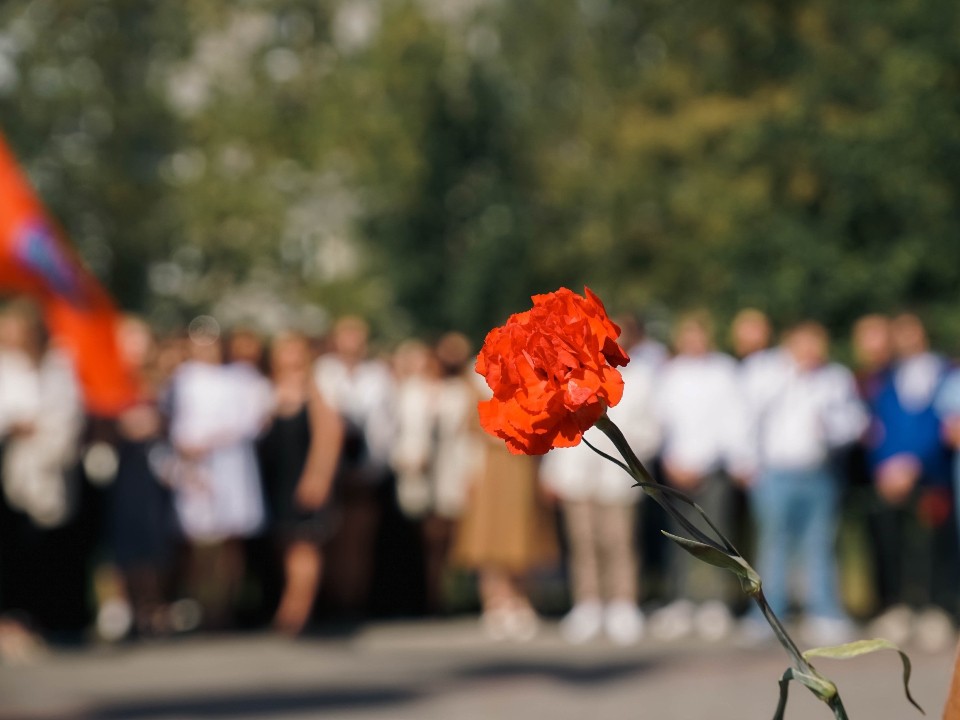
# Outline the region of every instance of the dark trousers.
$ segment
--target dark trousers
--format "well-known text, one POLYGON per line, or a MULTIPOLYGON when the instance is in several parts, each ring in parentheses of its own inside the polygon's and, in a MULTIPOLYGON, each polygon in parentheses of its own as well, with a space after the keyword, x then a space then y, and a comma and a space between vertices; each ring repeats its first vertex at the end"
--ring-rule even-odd
POLYGON ((878 592, 881 608, 887 608, 896 604, 905 604, 915 609, 936 604, 954 615, 958 609, 957 593, 958 556, 956 519, 952 500, 945 489, 919 488, 902 504, 894 507, 875 496, 870 515, 871 526, 875 544, 878 592), (946 504, 944 516, 931 510, 946 504))

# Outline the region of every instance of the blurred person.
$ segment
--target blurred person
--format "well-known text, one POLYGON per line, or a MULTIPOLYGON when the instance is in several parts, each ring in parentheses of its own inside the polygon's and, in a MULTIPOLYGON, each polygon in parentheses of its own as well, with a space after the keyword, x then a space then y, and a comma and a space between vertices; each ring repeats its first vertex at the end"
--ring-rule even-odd
MULTIPOLYGON (((854 630, 840 603, 835 545, 839 523, 842 478, 837 476, 831 457, 839 450, 858 440, 867 424, 867 413, 858 399, 853 375, 846 368, 828 361, 829 338, 822 325, 809 321, 795 326, 786 335, 781 353, 752 369, 748 382, 750 408, 755 417, 758 473, 749 489, 758 535, 758 566, 770 608, 783 619, 789 608, 789 574, 795 559, 806 573, 806 616, 802 631, 811 645, 835 644, 851 640, 854 630)), ((759 613, 751 613, 746 629, 772 638, 772 632, 759 613)))
MULTIPOLYGON (((857 441, 846 454, 845 473, 849 485, 843 514, 852 522, 862 522, 866 527, 865 533, 868 537, 867 558, 870 564, 861 566, 861 572, 869 573, 865 586, 871 591, 860 609, 864 613, 876 613, 882 602, 881 579, 885 571, 883 567, 884 557, 881 551, 883 529, 877 525, 875 509, 877 502, 869 456, 870 438, 875 435, 875 423, 871 422, 857 441)), ((868 408, 872 406, 876 397, 889 379, 893 357, 890 319, 883 314, 872 313, 860 317, 853 324, 850 337, 854 373, 859 398, 868 408)))
POLYGON ((26 302, 15 302, 5 308, 0 319, 0 486, 0 610, 8 616, 0 625, 0 648, 26 659, 37 646, 27 627, 32 625, 44 632, 78 629, 85 619, 86 546, 76 542, 74 517, 79 507, 78 443, 84 420, 79 387, 69 358, 51 344, 37 308, 26 302))
MULTIPOLYGON (((744 308, 737 312, 732 321, 729 332, 729 340, 733 355, 738 363, 738 372, 741 389, 749 398, 749 385, 751 376, 762 372, 761 367, 779 361, 782 350, 778 347, 771 347, 773 329, 769 317, 763 312, 755 308, 744 308)), ((749 557, 752 556, 756 540, 747 488, 742 483, 734 483, 731 489, 731 542, 749 557)))
POLYGON ((189 339, 181 334, 172 334, 163 337, 157 342, 154 362, 156 379, 159 387, 166 389, 173 375, 177 369, 189 356, 189 339))
POLYGON ((274 402, 274 390, 265 373, 266 355, 263 338, 250 328, 239 327, 230 331, 226 345, 226 369, 231 375, 236 394, 235 401, 250 409, 251 415, 248 422, 253 426, 257 426, 262 430, 271 413, 274 402))
POLYGON ((756 308, 746 308, 739 311, 735 316, 731 324, 730 333, 731 348, 735 357, 742 361, 757 356, 770 348, 772 335, 772 327, 766 314, 756 308))
MULTIPOLYGON (((525 583, 531 571, 556 563, 558 554, 553 516, 537 483, 537 458, 511 454, 502 441, 487 434, 480 428, 478 415, 473 413, 474 430, 481 445, 480 462, 467 490, 466 502, 454 543, 452 558, 453 564, 478 571, 482 611, 481 624, 490 639, 524 641, 532 640, 538 629, 538 618, 526 592, 525 583)), ((475 376, 473 405, 483 397, 489 396, 489 390, 480 376, 475 376)))
POLYGON ((884 611, 874 623, 874 630, 900 644, 912 636, 931 651, 947 641, 953 628, 949 615, 956 612, 954 568, 949 560, 956 552, 950 485, 949 455, 942 433, 941 419, 936 402, 949 370, 945 358, 931 351, 923 322, 913 313, 904 313, 893 319, 890 333, 896 360, 870 402, 873 422, 867 441, 876 494, 874 517, 877 529, 881 602, 884 611))
POLYGON ((243 326, 233 327, 229 333, 227 343, 227 356, 230 363, 241 363, 246 365, 260 373, 266 359, 264 342, 260 334, 250 328, 243 326))
POLYGON ((953 452, 952 465, 952 482, 955 505, 955 517, 960 517, 960 367, 951 369, 938 393, 936 400, 937 411, 943 421, 943 435, 953 452))
MULTIPOLYGON (((671 542, 660 532, 667 528, 668 518, 665 511, 656 503, 635 503, 635 517, 633 524, 636 529, 635 546, 639 564, 644 569, 645 581, 642 590, 646 595, 664 595, 667 557, 672 551, 668 546, 671 542)), ((629 313, 618 316, 615 321, 621 329, 619 343, 631 359, 630 368, 644 366, 655 375, 662 369, 670 354, 666 346, 653 337, 647 317, 639 313, 629 313)), ((648 461, 648 469, 657 481, 663 481, 663 471, 660 455, 656 452, 648 461)))
POLYGON ((893 359, 893 351, 890 319, 881 314, 870 314, 861 317, 854 323, 851 340, 855 369, 855 375, 860 396, 865 402, 872 402, 886 382, 893 359))
MULTIPOLYGON (((617 645, 629 645, 638 641, 643 634, 644 618, 638 607, 638 564, 635 542, 637 512, 634 506, 644 495, 623 470, 582 443, 574 447, 553 450, 544 457, 540 471, 541 480, 548 489, 560 498, 570 551, 569 569, 572 585, 573 607, 561 623, 561 633, 570 644, 586 643, 603 631, 617 645)), ((659 429, 653 410, 655 371, 648 363, 632 363, 623 369, 624 391, 620 403, 608 411, 609 417, 622 428, 632 448, 646 464, 659 448, 659 429)), ((611 441, 599 430, 591 428, 584 437, 598 449, 616 457, 617 452, 611 441)))
POLYGON ((395 386, 395 406, 396 438, 391 453, 391 464, 397 476, 396 487, 398 505, 407 517, 420 519, 429 511, 432 497, 427 475, 432 438, 430 401, 439 378, 438 364, 431 348, 420 340, 410 339, 399 343, 392 356, 391 363, 395 386))
POLYGON ((665 345, 657 340, 649 334, 647 325, 643 318, 635 314, 629 314, 617 317, 617 323, 621 330, 621 343, 625 348, 634 365, 644 365, 655 371, 660 369, 669 358, 669 352, 665 345))
POLYGON ((475 431, 476 393, 470 364, 473 357, 469 340, 462 333, 450 332, 441 337, 432 353, 424 345, 406 344, 398 348, 397 439, 393 453, 393 464, 397 474, 397 491, 401 507, 408 516, 419 520, 424 551, 427 610, 434 613, 443 609, 443 581, 457 524, 463 510, 467 489, 478 465, 481 447, 475 431))
POLYGON ((387 363, 368 357, 369 327, 365 321, 356 316, 346 316, 335 322, 331 337, 331 352, 319 357, 314 366, 315 381, 323 397, 339 414, 344 422, 344 444, 337 484, 338 501, 342 514, 342 523, 329 548, 328 569, 328 591, 338 609, 356 613, 366 611, 374 569, 376 542, 379 524, 383 513, 383 488, 391 477, 389 463, 394 437, 394 383, 387 363))
MULTIPOLYGON (((662 459, 668 484, 692 497, 726 535, 731 529, 731 477, 741 482, 749 472, 748 417, 735 362, 732 358, 713 349, 713 325, 708 313, 696 312, 681 317, 675 327, 674 338, 676 356, 667 362, 657 381, 655 409, 663 435, 662 459)), ((732 615, 727 604, 729 597, 727 577, 718 569, 698 563, 679 547, 671 547, 669 572, 674 600, 651 618, 651 632, 664 639, 678 639, 696 630, 705 639, 720 639, 732 629, 732 615)), ((671 522, 672 532, 682 534, 682 529, 671 522)))
MULTIPOLYGON (((893 350, 890 319, 877 313, 860 317, 854 324, 851 333, 851 342, 854 365, 854 373, 859 397, 868 407, 872 407, 881 390, 890 382, 891 368, 893 361, 893 350)), ((850 456, 849 475, 854 485, 872 487, 872 472, 868 459, 868 446, 877 429, 871 424, 865 431, 850 456)))
MULTIPOLYGON (((159 405, 162 389, 157 364, 157 346, 152 331, 144 321, 135 317, 125 317, 118 330, 118 345, 123 358, 139 380, 137 401, 120 414, 116 422, 117 444, 117 471, 109 495, 109 533, 113 559, 121 573, 124 596, 132 611, 132 624, 137 634, 143 637, 167 634, 170 630, 168 605, 171 598, 172 568, 178 537, 171 490, 158 474, 159 460, 165 449, 165 423, 159 405)), ((97 626, 105 637, 124 635, 121 605, 109 602, 101 606, 97 626)))
POLYGON ((172 379, 170 394, 171 413, 170 437, 176 456, 171 472, 175 506, 181 529, 190 547, 186 580, 195 600, 200 601, 207 627, 220 628, 230 624, 245 570, 243 541, 261 531, 265 517, 261 483, 254 443, 266 424, 270 410, 264 389, 245 367, 224 364, 224 355, 218 327, 210 317, 190 332, 190 358, 178 367, 172 379))
POLYGON ((259 441, 259 453, 265 490, 271 513, 270 528, 283 554, 284 587, 273 621, 274 627, 285 634, 298 635, 309 619, 323 574, 323 544, 334 534, 336 523, 335 511, 331 502, 334 476, 342 446, 343 432, 342 422, 318 390, 311 371, 312 357, 308 339, 297 333, 285 333, 276 337, 270 345, 269 361, 273 398, 273 412, 269 429, 259 441))

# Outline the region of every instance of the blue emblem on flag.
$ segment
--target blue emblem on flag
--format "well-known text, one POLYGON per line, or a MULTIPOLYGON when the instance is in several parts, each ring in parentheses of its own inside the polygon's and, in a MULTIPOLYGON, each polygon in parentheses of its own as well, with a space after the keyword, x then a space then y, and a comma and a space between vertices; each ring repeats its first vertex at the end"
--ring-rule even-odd
POLYGON ((82 271, 64 250, 47 224, 41 220, 34 219, 26 222, 19 229, 15 237, 13 249, 14 256, 24 268, 43 279, 50 290, 76 306, 85 306, 88 300, 82 271))

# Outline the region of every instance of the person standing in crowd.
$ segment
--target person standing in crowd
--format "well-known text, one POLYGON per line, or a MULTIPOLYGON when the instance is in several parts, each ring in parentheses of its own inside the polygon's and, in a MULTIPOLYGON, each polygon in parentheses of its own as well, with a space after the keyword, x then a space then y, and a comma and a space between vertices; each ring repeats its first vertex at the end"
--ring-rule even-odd
MULTIPOLYGON (((676 356, 667 363, 658 379, 655 408, 663 435, 662 459, 668 485, 690 495, 706 512, 726 535, 731 529, 731 476, 739 479, 749 473, 748 417, 738 378, 737 367, 732 358, 713 350, 713 325, 707 313, 698 312, 683 316, 676 325, 674 336, 676 356)), ((671 547, 670 572, 674 601, 657 612, 650 621, 653 634, 664 639, 678 639, 696 630, 705 639, 720 639, 732 629, 732 615, 726 602, 729 596, 727 577, 718 569, 698 563, 679 547, 671 547)), ((679 527, 671 525, 673 532, 683 534, 679 527)))
MULTIPOLYGON (((118 345, 126 363, 136 375, 139 384, 137 401, 117 417, 117 472, 110 489, 108 527, 113 560, 121 574, 124 594, 131 610, 134 630, 141 637, 164 635, 171 631, 168 604, 171 598, 172 567, 177 539, 177 526, 170 489, 158 475, 158 459, 164 450, 165 424, 159 408, 161 381, 156 364, 156 344, 149 326, 139 318, 127 317, 120 324, 118 345)), ((102 626, 109 627, 105 611, 109 606, 104 605, 102 626)))
POLYGON ((391 453, 391 464, 396 475, 397 504, 406 517, 417 520, 425 516, 430 509, 432 496, 428 473, 432 429, 431 401, 439 374, 438 364, 430 347, 419 339, 409 339, 399 344, 392 355, 391 362, 395 385, 395 407, 396 437, 391 453))
POLYGON ((638 314, 623 314, 615 319, 621 330, 620 342, 624 346, 633 365, 644 365, 653 371, 659 370, 669 358, 669 352, 665 345, 650 335, 645 320, 638 314))
POLYGON ((230 625, 245 571, 244 540, 260 531, 265 518, 262 490, 254 443, 266 424, 270 410, 261 387, 250 385, 248 370, 225 366, 219 330, 211 318, 204 323, 196 323, 190 338, 190 359, 183 363, 174 374, 170 395, 171 406, 170 437, 176 456, 171 475, 176 511, 183 534, 191 546, 187 582, 204 613, 204 623, 207 627, 218 628, 230 625))
POLYGON ((764 355, 771 345, 772 329, 769 319, 763 311, 753 308, 745 308, 738 312, 731 323, 730 334, 731 347, 735 357, 742 362, 747 362, 752 358, 758 358, 764 355))
POLYGON ((950 475, 949 454, 945 445, 936 401, 948 372, 946 359, 931 351, 925 328, 917 315, 904 312, 892 321, 891 335, 897 361, 877 389, 871 403, 873 425, 868 436, 869 455, 877 497, 875 520, 878 532, 881 605, 886 609, 874 623, 874 631, 900 644, 913 636, 924 647, 933 651, 949 640, 952 626, 951 614, 955 612, 955 569, 950 559, 957 556, 949 493, 950 475))
POLYGON ((227 367, 236 377, 237 388, 242 388, 245 396, 242 401, 257 409, 270 408, 273 395, 270 383, 263 372, 264 354, 264 343, 259 334, 245 326, 231 330, 227 344, 227 367))
MULTIPOLYGON (((582 443, 572 448, 556 449, 545 455, 539 474, 545 487, 560 498, 570 551, 570 574, 572 586, 573 608, 561 623, 561 633, 570 644, 586 643, 603 631, 614 644, 629 645, 638 641, 643 633, 644 618, 638 607, 638 563, 635 545, 636 518, 635 505, 643 496, 623 470, 582 443)), ((623 430, 632 448, 645 463, 649 463, 659 445, 659 429, 653 411, 655 371, 649 363, 631 364, 623 368, 624 390, 621 402, 607 413, 623 430)), ((595 447, 615 457, 618 453, 610 440, 595 427, 584 436, 595 447)))
POLYGON ((25 302, 8 305, 0 319, 0 440, 2 444, 0 516, 0 611, 24 619, 0 623, 3 648, 19 647, 26 656, 35 644, 25 629, 29 624, 44 632, 75 631, 86 621, 84 544, 77 542, 73 522, 80 498, 79 476, 77 472, 78 444, 84 421, 80 391, 73 368, 67 357, 51 344, 36 307, 25 302))
MULTIPOLYGON (((771 362, 776 363, 783 350, 771 347, 773 332, 772 324, 765 313, 755 308, 746 308, 739 311, 734 317, 731 323, 729 336, 732 352, 739 365, 739 379, 741 383, 741 392, 747 393, 748 378, 761 366, 771 362)), ((731 541, 743 552, 750 556, 756 541, 747 489, 743 484, 735 483, 731 489, 731 541)))
POLYGON ((265 491, 270 509, 270 527, 283 556, 284 588, 274 618, 274 627, 285 634, 298 635, 309 620, 323 572, 323 544, 335 533, 335 511, 331 502, 333 482, 343 439, 342 421, 319 392, 311 372, 312 359, 308 339, 297 333, 284 333, 275 338, 270 347, 269 361, 273 395, 273 415, 269 429, 259 442, 259 451, 265 491))
POLYGON ((397 405, 398 434, 393 454, 393 463, 397 476, 399 502, 407 515, 419 519, 424 551, 427 608, 432 614, 444 610, 443 579, 448 566, 451 546, 463 508, 468 487, 477 470, 481 448, 475 431, 476 397, 470 362, 473 358, 469 341, 463 334, 452 332, 441 337, 432 356, 416 346, 407 346, 402 352, 414 361, 399 363, 409 366, 398 386, 397 405))
POLYGON ((954 510, 955 520, 960 518, 960 367, 951 369, 945 380, 936 400, 937 411, 943 420, 944 427, 943 432, 948 444, 953 451, 952 465, 953 471, 953 479, 952 488, 955 505, 954 510))
MULTIPOLYGON (((537 481, 537 458, 511 454, 502 441, 487 434, 480 428, 478 415, 474 414, 474 430, 482 445, 480 465, 468 488, 465 509, 455 538, 452 558, 455 565, 478 571, 482 611, 481 624, 488 637, 494 640, 528 641, 534 637, 538 628, 538 618, 526 593, 525 582, 531 571, 555 563, 557 559, 556 533, 552 514, 545 503, 537 481)), ((490 393, 481 377, 476 375, 473 405, 490 393)))
POLYGON ((328 572, 330 596, 337 609, 360 614, 366 609, 373 575, 377 534, 382 511, 382 488, 390 477, 389 461, 394 437, 394 384, 389 368, 384 362, 368 357, 369 326, 360 317, 348 316, 337 320, 332 333, 332 351, 318 358, 314 367, 315 380, 321 394, 343 419, 345 436, 337 490, 342 522, 329 547, 328 572))
MULTIPOLYGON (((851 341, 854 364, 854 371, 859 399, 868 407, 873 407, 875 401, 880 392, 889 381, 893 354, 890 321, 885 315, 871 314, 859 318, 853 325, 851 341)), ((869 488, 872 494, 872 473, 868 459, 868 445, 870 441, 871 427, 870 425, 848 456, 848 476, 855 488, 869 488)), ((874 565, 880 564, 879 558, 874 558, 874 565)))
MULTIPOLYGON (((828 361, 829 340, 825 328, 810 320, 793 327, 787 334, 780 354, 750 369, 746 382, 749 404, 755 426, 758 472, 750 487, 750 497, 758 530, 758 568, 763 579, 765 593, 771 609, 783 619, 789 608, 789 575, 795 548, 806 573, 806 617, 802 631, 811 645, 835 644, 852 640, 853 628, 841 605, 835 551, 842 487, 832 460, 836 451, 857 441, 867 424, 867 415, 857 396, 853 375, 844 367, 828 361)), ((747 622, 747 632, 762 638, 773 634, 759 614, 752 614, 747 622)))
MULTIPOLYGON (((877 499, 869 457, 870 438, 876 423, 870 422, 858 441, 846 453, 845 475, 849 485, 843 514, 855 523, 862 523, 867 540, 866 561, 856 569, 866 577, 863 586, 868 593, 861 604, 860 612, 876 612, 882 601, 879 580, 883 575, 883 555, 880 551, 882 530, 877 524, 877 499)), ((889 378, 893 354, 889 317, 881 314, 870 314, 859 317, 853 324, 850 337, 853 368, 859 399, 868 408, 872 408, 876 397, 889 378)))
POLYGON ((860 318, 854 323, 851 340, 855 367, 855 375, 860 398, 868 404, 872 403, 888 380, 893 356, 891 333, 891 322, 885 315, 871 314, 860 318))

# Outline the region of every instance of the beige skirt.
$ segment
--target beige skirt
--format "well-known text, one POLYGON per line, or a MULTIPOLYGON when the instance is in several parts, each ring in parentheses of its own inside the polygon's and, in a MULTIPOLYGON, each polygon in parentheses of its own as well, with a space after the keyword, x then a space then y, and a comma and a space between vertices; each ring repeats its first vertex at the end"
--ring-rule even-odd
POLYGON ((470 491, 459 527, 452 558, 454 564, 473 569, 496 568, 518 574, 556 562, 558 557, 556 532, 553 514, 543 501, 537 482, 537 461, 533 457, 512 455, 502 443, 487 442, 484 470, 470 491))

